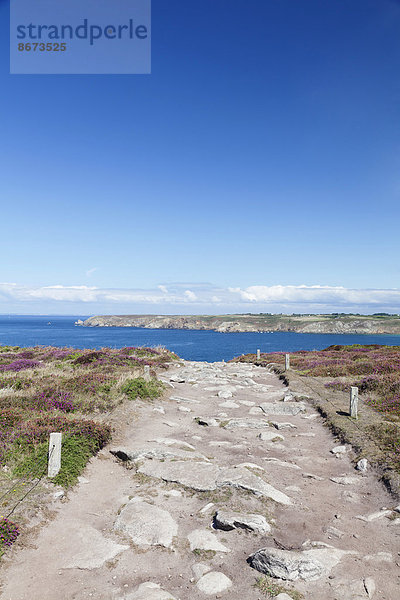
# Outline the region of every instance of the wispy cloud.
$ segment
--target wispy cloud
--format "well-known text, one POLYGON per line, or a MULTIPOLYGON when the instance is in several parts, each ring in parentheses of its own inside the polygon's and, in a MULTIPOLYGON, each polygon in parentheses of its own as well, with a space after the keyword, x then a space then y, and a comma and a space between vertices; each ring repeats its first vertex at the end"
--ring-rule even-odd
POLYGON ((98 268, 96 267, 94 267, 86 271, 86 275, 87 277, 91 277, 97 270, 98 272, 98 268))
POLYGON ((308 285, 293 286, 289 285, 256 285, 243 288, 237 287, 222 288, 208 284, 178 283, 165 285, 161 284, 151 289, 110 289, 93 286, 65 286, 60 284, 45 286, 25 286, 14 283, 0 283, 0 306, 2 312, 7 312, 7 306, 39 306, 43 304, 52 307, 74 305, 75 310, 80 304, 83 310, 85 306, 90 305, 91 310, 102 310, 102 306, 115 307, 115 311, 126 307, 133 313, 136 307, 148 307, 153 311, 161 311, 166 307, 175 307, 178 312, 181 305, 182 312, 191 305, 191 311, 210 312, 221 310, 252 312, 357 312, 400 312, 400 289, 352 289, 338 286, 308 285))

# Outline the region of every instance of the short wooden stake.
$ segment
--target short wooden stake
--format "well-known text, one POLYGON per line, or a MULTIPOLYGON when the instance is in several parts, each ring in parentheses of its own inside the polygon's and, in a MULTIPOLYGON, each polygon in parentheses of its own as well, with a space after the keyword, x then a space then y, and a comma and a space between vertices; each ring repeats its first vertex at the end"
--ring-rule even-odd
POLYGON ((150 367, 149 365, 145 365, 144 368, 144 380, 147 382, 149 382, 151 378, 150 375, 150 367))
POLYGON ((59 473, 61 466, 61 457, 62 437, 62 433, 50 433, 49 447, 48 470, 48 477, 55 477, 59 473))
POLYGON ((259 361, 261 357, 260 349, 257 349, 257 360, 259 361))
POLYGON ((290 369, 290 354, 285 354, 285 369, 286 371, 290 369))
POLYGON ((357 419, 358 417, 358 391, 359 393, 358 387, 352 386, 351 385, 350 394, 350 416, 353 418, 357 419))

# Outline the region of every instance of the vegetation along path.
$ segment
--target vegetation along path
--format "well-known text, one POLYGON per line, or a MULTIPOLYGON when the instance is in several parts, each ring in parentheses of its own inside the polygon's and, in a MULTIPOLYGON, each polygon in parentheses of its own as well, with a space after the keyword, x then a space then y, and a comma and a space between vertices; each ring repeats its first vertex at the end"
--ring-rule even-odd
POLYGON ((90 461, 80 481, 65 498, 53 500, 54 516, 26 547, 12 549, 3 562, 1 600, 43 600, 92 598, 98 600, 196 600, 227 597, 231 600, 254 600, 264 598, 322 600, 396 600, 399 587, 400 509, 369 468, 356 467, 350 446, 339 445, 312 407, 265 368, 253 364, 180 362, 162 375, 169 392, 160 401, 125 402, 114 411, 114 441, 90 461))

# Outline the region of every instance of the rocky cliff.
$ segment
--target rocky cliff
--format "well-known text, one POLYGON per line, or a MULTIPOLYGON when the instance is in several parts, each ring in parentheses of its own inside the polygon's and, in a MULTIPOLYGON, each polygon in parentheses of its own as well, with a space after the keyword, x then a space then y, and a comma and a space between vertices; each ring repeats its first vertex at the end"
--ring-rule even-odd
POLYGON ((400 318, 396 316, 325 315, 241 315, 202 316, 182 315, 168 316, 162 315, 93 316, 84 321, 79 320, 75 323, 80 326, 101 327, 136 327, 154 329, 212 330, 223 333, 236 332, 261 332, 288 331, 300 333, 364 334, 385 334, 400 335, 400 318))

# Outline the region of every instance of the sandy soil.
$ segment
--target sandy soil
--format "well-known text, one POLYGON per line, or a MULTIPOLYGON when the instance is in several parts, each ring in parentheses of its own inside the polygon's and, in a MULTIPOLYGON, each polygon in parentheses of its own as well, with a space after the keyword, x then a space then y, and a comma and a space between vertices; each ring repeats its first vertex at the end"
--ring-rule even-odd
POLYGON ((4 559, 1 570, 1 600, 43 600, 92 598, 96 600, 195 600, 226 597, 232 600, 255 600, 266 596, 253 584, 261 574, 248 564, 247 558, 261 548, 282 548, 292 552, 316 548, 328 549, 334 555, 334 548, 351 552, 313 581, 280 582, 290 590, 295 588, 309 600, 356 600, 373 597, 377 600, 397 600, 400 580, 400 514, 394 511, 395 501, 383 488, 370 469, 364 474, 354 469, 351 449, 337 456, 330 451, 339 444, 310 405, 296 415, 265 415, 258 406, 264 403, 292 406, 293 400, 282 402, 287 390, 276 376, 259 367, 241 364, 185 363, 162 378, 175 380, 164 400, 154 403, 127 402, 114 417, 115 433, 113 443, 90 462, 80 483, 63 499, 53 500, 54 517, 23 549, 20 545, 4 559), (264 516, 271 527, 269 534, 238 528, 227 531, 213 527, 213 516, 221 509, 264 516), (289 498, 289 503, 271 500, 267 493, 251 489, 255 481, 269 484, 276 493, 289 498), (190 546, 191 533, 197 530, 218 549, 214 551, 190 546), (139 455, 137 460, 124 461, 111 454, 110 449, 130 456, 139 455), (284 438, 266 442, 257 437, 266 433, 280 434, 284 438), (387 512, 369 521, 358 519, 383 510, 387 512), (208 475, 204 480, 202 471, 217 473, 214 486, 208 475), (271 422, 289 423, 295 427, 277 429, 271 422), (180 468, 185 476, 170 476, 180 468), (242 485, 246 479, 245 473, 252 477, 250 484, 242 485), (142 586, 147 581, 161 587, 142 586), (207 578, 207 572, 222 575, 207 578))

